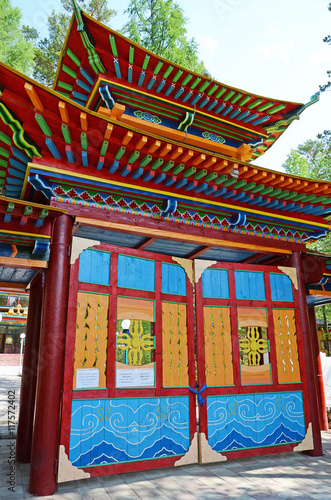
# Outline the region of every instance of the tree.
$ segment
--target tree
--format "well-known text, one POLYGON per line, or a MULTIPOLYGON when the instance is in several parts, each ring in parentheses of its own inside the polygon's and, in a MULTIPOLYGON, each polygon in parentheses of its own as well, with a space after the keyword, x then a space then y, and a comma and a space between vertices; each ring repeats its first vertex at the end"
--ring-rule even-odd
MULTIPOLYGON (((320 86, 320 90, 323 91, 330 89, 331 85, 331 82, 329 81, 324 85, 320 86)), ((323 42, 328 43, 330 46, 331 44, 331 36, 329 35, 323 38, 323 42)), ((328 70, 327 73, 329 79, 331 76, 331 70, 328 70)), ((331 3, 329 3, 328 10, 331 11, 331 3)))
POLYGON ((0 60, 12 67, 22 72, 29 73, 33 67, 34 49, 33 44, 30 40, 26 40, 20 29, 20 24, 22 16, 19 8, 13 8, 11 5, 10 0, 0 0, 0 41, 0 60))
MULTIPOLYGON (((323 133, 318 135, 316 140, 308 140, 303 143, 304 144, 298 145, 297 149, 291 149, 283 165, 283 167, 287 173, 304 177, 331 181, 331 131, 324 131, 323 133)), ((310 249, 326 253, 331 253, 331 236, 330 232, 326 237, 308 245, 310 249)))
POLYGON ((292 149, 287 158, 283 166, 288 173, 310 178, 326 180, 331 180, 331 131, 324 131, 323 133, 318 135, 316 140, 308 140, 298 146, 296 150, 292 149))
MULTIPOLYGON (((305 177, 324 180, 331 180, 331 131, 326 131, 318 135, 316 140, 308 140, 298 146, 296 150, 292 149, 287 158, 283 166, 288 173, 305 177)), ((326 237, 308 245, 310 249, 325 253, 331 253, 331 236, 329 232, 326 237)), ((331 318, 331 305, 315 307, 317 319, 322 320, 327 324, 326 317, 331 318)))
MULTIPOLYGON (((55 78, 58 63, 73 9, 71 0, 61 0, 62 6, 65 12, 56 13, 54 9, 48 19, 48 24, 49 36, 39 40, 39 35, 37 31, 30 27, 24 26, 24 32, 26 40, 33 40, 35 44, 35 65, 33 71, 33 77, 38 81, 48 86, 52 86, 55 78)), ((92 16, 99 21, 107 24, 117 11, 107 8, 107 0, 91 0, 87 3, 81 0, 78 0, 78 4, 84 11, 92 16)))
POLYGON ((187 20, 184 16, 183 10, 177 3, 172 0, 131 0, 128 7, 125 11, 129 16, 129 20, 122 30, 132 40, 158 55, 165 58, 190 70, 201 73, 205 71, 204 63, 198 59, 198 44, 194 38, 187 40, 187 30, 186 28, 187 20))

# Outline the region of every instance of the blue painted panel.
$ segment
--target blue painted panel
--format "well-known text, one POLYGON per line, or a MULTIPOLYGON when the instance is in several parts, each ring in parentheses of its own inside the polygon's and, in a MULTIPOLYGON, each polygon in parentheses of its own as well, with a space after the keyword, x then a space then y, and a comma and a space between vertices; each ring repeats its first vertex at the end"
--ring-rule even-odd
POLYGON ((109 252, 105 252, 94 250, 87 249, 82 252, 80 256, 79 273, 79 282, 93 283, 105 285, 109 285, 110 279, 110 259, 111 257, 109 252))
POLYGON ((135 289, 149 291, 155 291, 155 261, 123 255, 118 255, 118 287, 130 288, 135 289))
POLYGON ((185 454, 188 450, 190 442, 189 407, 189 396, 177 397, 149 398, 84 400, 72 400, 72 407, 70 445, 69 460, 76 466, 86 467, 95 465, 160 458, 185 454))
POLYGON ((236 299, 255 300, 265 300, 265 295, 264 276, 263 272, 257 272, 241 271, 235 270, 236 299))
POLYGON ((202 273, 202 278, 203 298, 229 298, 229 284, 228 271, 223 269, 207 269, 202 273))
POLYGON ((272 301, 293 301, 292 283, 290 278, 286 274, 282 273, 271 273, 270 276, 271 291, 272 301))
POLYGON ((162 292, 164 293, 180 295, 186 295, 186 273, 184 269, 180 266, 164 263, 162 263, 162 292))
POLYGON ((224 396, 207 396, 208 442, 215 451, 220 452, 251 448, 255 448, 301 442, 306 436, 302 392, 293 392, 224 396))

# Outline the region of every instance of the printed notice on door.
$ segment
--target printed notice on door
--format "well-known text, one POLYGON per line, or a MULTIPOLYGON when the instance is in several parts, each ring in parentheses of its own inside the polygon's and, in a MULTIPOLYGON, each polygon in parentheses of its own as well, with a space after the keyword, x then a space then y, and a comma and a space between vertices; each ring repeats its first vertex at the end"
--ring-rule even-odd
POLYGON ((77 369, 76 372, 76 389, 98 388, 99 386, 99 369, 93 368, 90 369, 88 368, 84 369, 77 369))
POLYGON ((116 372, 116 388, 132 388, 151 387, 155 387, 154 363, 149 364, 147 368, 146 366, 142 367, 127 367, 123 368, 123 363, 117 363, 116 372))

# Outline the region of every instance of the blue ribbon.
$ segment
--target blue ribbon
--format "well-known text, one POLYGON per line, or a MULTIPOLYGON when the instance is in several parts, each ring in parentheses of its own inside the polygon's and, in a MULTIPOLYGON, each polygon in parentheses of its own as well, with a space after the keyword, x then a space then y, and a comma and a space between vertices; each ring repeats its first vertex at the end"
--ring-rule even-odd
POLYGON ((201 394, 207 387, 207 386, 205 383, 204 385, 198 392, 196 389, 189 387, 189 389, 190 391, 198 396, 198 403, 203 406, 205 405, 205 402, 201 394))

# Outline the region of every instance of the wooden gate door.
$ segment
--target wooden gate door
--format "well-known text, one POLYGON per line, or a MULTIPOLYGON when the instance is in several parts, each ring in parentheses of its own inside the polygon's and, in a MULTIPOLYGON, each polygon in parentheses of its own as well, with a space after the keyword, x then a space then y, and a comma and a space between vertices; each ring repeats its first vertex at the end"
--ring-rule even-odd
POLYGON ((195 386, 194 337, 192 275, 192 262, 151 253, 135 251, 75 238, 72 258, 63 399, 60 455, 59 482, 73 479, 196 462, 197 458, 196 412, 195 395, 188 389, 195 386))
POLYGON ((301 334, 300 313, 298 306, 295 269, 257 266, 199 261, 195 261, 198 369, 199 391, 205 405, 200 405, 200 462, 220 461, 234 458, 296 450, 313 449, 304 362, 304 355, 301 334))

